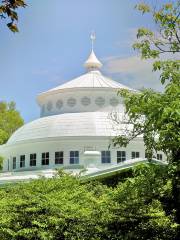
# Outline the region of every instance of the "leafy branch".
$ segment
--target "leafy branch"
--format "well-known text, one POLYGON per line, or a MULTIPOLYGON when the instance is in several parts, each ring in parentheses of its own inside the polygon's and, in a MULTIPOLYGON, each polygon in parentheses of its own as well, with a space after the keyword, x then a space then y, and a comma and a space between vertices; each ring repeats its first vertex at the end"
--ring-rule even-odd
POLYGON ((136 5, 136 9, 142 12, 142 14, 148 13, 152 15, 153 20, 158 28, 159 28, 157 32, 154 32, 146 28, 142 28, 138 29, 137 38, 139 41, 133 44, 133 48, 139 50, 141 54, 142 58, 157 58, 160 54, 165 53, 176 53, 180 52, 180 1, 178 0, 176 4, 168 3, 163 5, 160 9, 156 10, 148 5, 144 3, 136 5))
POLYGON ((2 0, 2 2, 0 6, 0 16, 1 20, 8 18, 10 20, 7 24, 7 27, 13 32, 17 32, 19 31, 17 26, 18 18, 17 9, 21 7, 25 8, 27 5, 24 0, 2 0))

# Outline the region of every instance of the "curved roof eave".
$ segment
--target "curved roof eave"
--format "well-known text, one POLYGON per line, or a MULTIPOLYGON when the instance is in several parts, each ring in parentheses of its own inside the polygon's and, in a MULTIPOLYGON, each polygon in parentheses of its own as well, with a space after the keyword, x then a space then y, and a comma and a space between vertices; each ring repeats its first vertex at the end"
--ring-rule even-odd
POLYGON ((137 91, 133 89, 120 83, 102 75, 101 72, 97 71, 91 71, 87 73, 78 77, 59 86, 51 89, 38 95, 37 100, 39 100, 47 96, 48 96, 64 92, 79 91, 91 90, 104 91, 117 91, 121 89, 127 89, 127 90, 136 92, 137 91))
MULTIPOLYGON (((106 141, 112 140, 115 136, 115 135, 113 136, 68 136, 50 137, 43 138, 31 139, 27 140, 19 141, 12 143, 7 143, 3 145, 3 152, 7 149, 13 147, 21 146, 28 144, 33 144, 49 142, 54 141, 52 142, 63 141, 61 142, 68 141, 72 141, 76 140, 77 141, 81 141, 88 138, 88 140, 98 140, 102 141, 103 140, 108 140, 106 141)), ((141 136, 137 136, 136 138, 131 141, 133 142, 142 141, 143 139, 143 137, 141 136)))
MULTIPOLYGON (((84 138, 95 137, 99 138, 100 137, 114 137, 118 135, 124 134, 123 129, 127 129, 127 124, 121 123, 121 129, 118 128, 115 123, 110 117, 108 112, 82 112, 80 113, 69 113, 63 114, 44 117, 24 125, 15 132, 8 141, 7 145, 19 142, 33 141, 41 139, 45 139, 64 138, 68 137, 72 138, 77 137, 84 138)), ((119 112, 119 117, 123 116, 119 112)), ((128 126, 129 130, 132 126, 128 126)))
MULTIPOLYGON (((119 90, 123 88, 116 88, 100 87, 102 88, 98 87, 75 87, 73 88, 59 89, 49 92, 50 91, 44 92, 40 94, 36 97, 37 101, 39 101, 44 98, 48 96, 56 95, 57 94, 66 92, 83 91, 83 92, 86 91, 90 91, 94 90, 101 91, 117 92, 119 90)), ((133 91, 132 89, 131 91, 133 91)))

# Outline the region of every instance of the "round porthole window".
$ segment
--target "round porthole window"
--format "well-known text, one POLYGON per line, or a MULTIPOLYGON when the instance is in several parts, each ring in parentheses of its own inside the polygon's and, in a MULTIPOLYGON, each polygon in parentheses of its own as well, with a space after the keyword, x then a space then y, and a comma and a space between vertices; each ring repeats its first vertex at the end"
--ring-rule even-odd
POLYGON ((53 106, 51 101, 50 100, 47 104, 47 110, 50 111, 51 111, 53 106))
POLYGON ((74 98, 69 98, 67 101, 67 105, 70 107, 72 107, 76 105, 76 99, 74 98))
POLYGON ((81 102, 83 106, 87 106, 90 105, 91 101, 90 98, 86 97, 83 97, 81 100, 81 102))
POLYGON ((56 107, 57 109, 61 109, 63 105, 63 101, 62 100, 58 100, 56 103, 56 107))
POLYGON ((97 99, 96 97, 95 104, 99 106, 103 106, 105 103, 105 99, 102 97, 98 97, 97 99))
POLYGON ((115 106, 116 106, 120 103, 119 102, 117 98, 111 98, 110 101, 110 105, 115 106))

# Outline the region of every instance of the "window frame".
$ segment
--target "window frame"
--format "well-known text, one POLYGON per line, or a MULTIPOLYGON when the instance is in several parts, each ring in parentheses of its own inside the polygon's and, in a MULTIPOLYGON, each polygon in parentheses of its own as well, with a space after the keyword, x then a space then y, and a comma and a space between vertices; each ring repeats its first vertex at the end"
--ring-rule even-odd
POLYGON ((25 166, 25 155, 20 155, 20 168, 24 168, 25 166))
POLYGON ((64 162, 64 152, 62 151, 56 151, 55 154, 55 165, 61 164, 61 166, 64 162), (56 156, 59 154, 61 156, 56 156), (62 157, 61 155, 62 153, 62 157))
POLYGON ((71 150, 73 151, 70 151, 70 155, 68 156, 70 156, 69 161, 70 159, 70 164, 79 164, 79 151, 75 150, 76 151, 71 150))
POLYGON ((136 151, 132 151, 131 154, 131 159, 141 158, 140 157, 140 152, 136 151), (134 157, 133 155, 134 153, 134 157), (137 157, 137 155, 138 155, 138 156, 137 157))
POLYGON ((13 157, 13 169, 16 169, 17 165, 17 161, 16 157, 13 157))
POLYGON ((157 160, 158 160, 162 161, 163 159, 163 155, 161 153, 157 153, 157 160))
POLYGON ((111 163, 111 151, 107 150, 103 151, 105 150, 101 151, 101 163, 103 164, 107 164, 111 163))
POLYGON ((29 162, 30 167, 32 167, 36 166, 37 154, 35 153, 31 153, 30 156, 30 164, 29 162))
POLYGON ((41 156, 41 164, 42 166, 46 166, 49 165, 49 152, 43 152, 41 156))
POLYGON ((117 163, 120 163, 126 161, 126 151, 117 151, 117 159, 117 163), (119 157, 118 155, 119 153, 120 155, 119 157))

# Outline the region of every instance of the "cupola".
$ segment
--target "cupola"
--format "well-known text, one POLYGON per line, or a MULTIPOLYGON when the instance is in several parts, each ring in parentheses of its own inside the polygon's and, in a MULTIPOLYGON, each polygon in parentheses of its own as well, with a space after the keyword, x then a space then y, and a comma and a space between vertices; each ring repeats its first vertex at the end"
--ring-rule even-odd
POLYGON ((87 69, 89 71, 95 70, 99 70, 102 66, 102 64, 97 58, 94 52, 94 42, 96 38, 95 33, 92 33, 91 36, 92 46, 92 50, 90 55, 84 65, 87 69))

